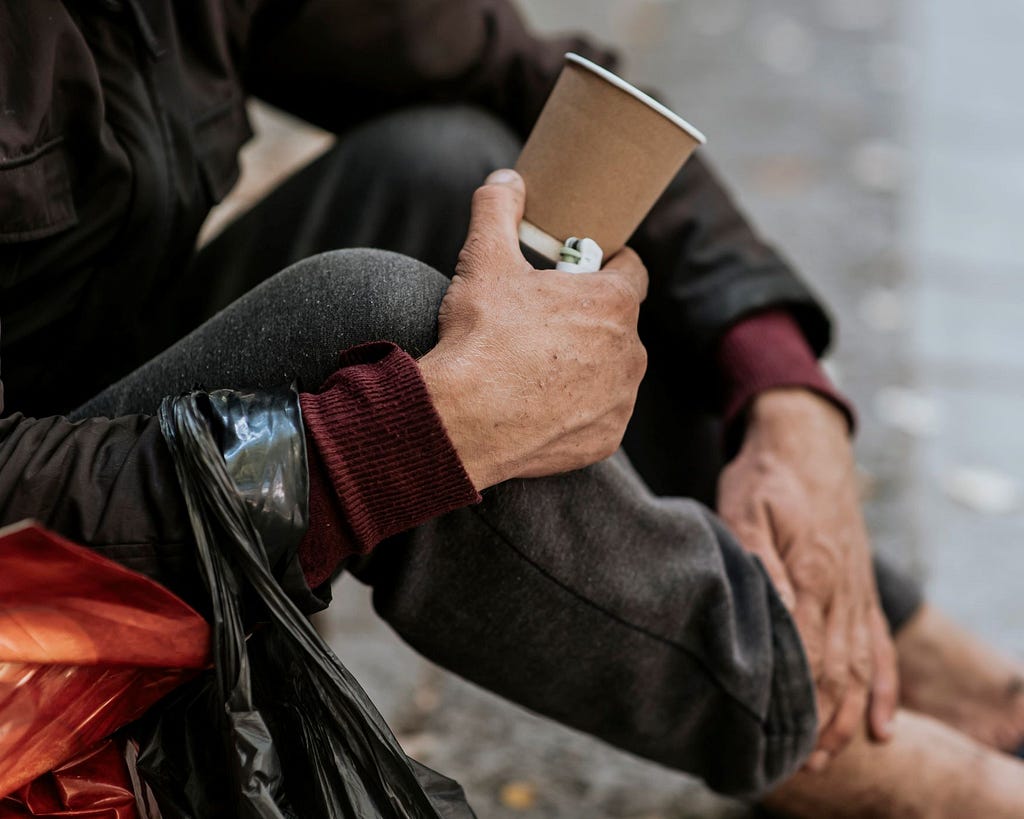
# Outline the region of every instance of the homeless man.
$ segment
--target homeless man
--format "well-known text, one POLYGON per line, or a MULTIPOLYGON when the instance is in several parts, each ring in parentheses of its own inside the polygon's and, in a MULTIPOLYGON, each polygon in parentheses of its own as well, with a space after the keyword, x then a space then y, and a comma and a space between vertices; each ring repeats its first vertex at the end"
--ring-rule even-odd
MULTIPOLYGON (((849 437, 852 414, 814 361, 829 341, 829 320, 811 293, 780 257, 756 237, 700 157, 685 167, 625 249, 592 278, 533 271, 514 238, 526 193, 516 175, 503 171, 473 194, 488 172, 512 163, 570 48, 607 65, 612 55, 581 40, 541 40, 528 33, 506 0, 231 2, 227 0, 4 0, 0 5, 0 312, 8 415, 0 428, 0 506, 3 523, 30 516, 189 595, 188 523, 153 414, 162 396, 193 388, 278 388, 297 380, 309 454, 310 526, 294 556, 281 556, 295 596, 311 610, 325 603, 330 578, 343 566, 374 587, 375 607, 411 645, 441 664, 512 700, 640 755, 700 776, 724 793, 760 794, 790 779, 772 798, 795 815, 859 810, 856 788, 885 793, 894 803, 983 806, 995 817, 1011 798, 1015 764, 927 716, 896 711, 898 669, 912 682, 935 617, 906 578, 872 561, 858 503, 849 437), (204 217, 237 180, 237 151, 250 135, 244 104, 252 94, 339 134, 335 148, 289 180, 197 255, 194 242, 204 217), (954 776, 965 758, 982 759, 987 788, 954 776)), ((960 678, 998 689, 1016 671, 1002 659, 961 669, 950 659, 947 692, 919 708, 941 718, 960 678)), ((996 717, 954 726, 993 746, 1020 741, 1024 703, 1015 703, 1012 736, 991 736, 996 717)))

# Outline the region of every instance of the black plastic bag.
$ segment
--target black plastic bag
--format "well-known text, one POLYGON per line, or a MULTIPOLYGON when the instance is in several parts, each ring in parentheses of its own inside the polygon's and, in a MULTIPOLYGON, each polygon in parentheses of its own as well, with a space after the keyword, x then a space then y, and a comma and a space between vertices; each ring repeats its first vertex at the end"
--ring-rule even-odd
MULTIPOLYGON (((289 471, 288 457, 274 458, 274 447, 295 446, 294 435, 301 432, 294 393, 284 407, 263 394, 222 392, 166 399, 159 410, 161 427, 171 450, 196 537, 201 570, 210 593, 215 670, 175 696, 138 725, 139 771, 153 792, 164 819, 204 819, 233 816, 272 819, 392 819, 474 819, 459 785, 408 758, 363 690, 314 629, 273 575, 262 535, 283 536, 280 526, 257 526, 237 468, 239 442, 223 440, 241 429, 262 428, 264 453, 257 451, 243 471, 289 471), (243 623, 260 622, 247 641, 243 623)), ((304 452, 299 476, 276 475, 271 494, 280 511, 305 504, 304 452), (302 498, 281 497, 299 487, 302 498)))

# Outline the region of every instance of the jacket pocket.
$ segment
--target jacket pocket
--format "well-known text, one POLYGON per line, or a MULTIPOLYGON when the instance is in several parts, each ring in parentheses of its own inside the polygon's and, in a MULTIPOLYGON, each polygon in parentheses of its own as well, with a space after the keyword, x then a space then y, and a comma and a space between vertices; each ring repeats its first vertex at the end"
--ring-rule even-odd
POLYGON ((213 204, 221 201, 234 186, 240 175, 238 155, 241 148, 253 134, 243 102, 235 98, 196 119, 193 124, 197 158, 203 183, 213 204))
POLYGON ((9 244, 48 237, 74 226, 78 220, 72 195, 71 186, 63 144, 63 137, 56 137, 21 155, 12 157, 0 157, 0 244, 9 244))

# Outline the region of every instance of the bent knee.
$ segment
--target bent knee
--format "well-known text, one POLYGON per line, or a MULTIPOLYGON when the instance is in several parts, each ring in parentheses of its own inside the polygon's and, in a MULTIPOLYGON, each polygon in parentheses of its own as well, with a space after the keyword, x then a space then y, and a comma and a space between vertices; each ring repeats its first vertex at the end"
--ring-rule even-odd
POLYGON ((402 254, 376 249, 346 249, 326 252, 301 260, 280 273, 267 284, 274 287, 273 301, 292 314, 292 321, 332 326, 352 343, 377 340, 393 341, 414 356, 425 354, 436 342, 438 310, 449 283, 448 279, 430 266, 402 254))

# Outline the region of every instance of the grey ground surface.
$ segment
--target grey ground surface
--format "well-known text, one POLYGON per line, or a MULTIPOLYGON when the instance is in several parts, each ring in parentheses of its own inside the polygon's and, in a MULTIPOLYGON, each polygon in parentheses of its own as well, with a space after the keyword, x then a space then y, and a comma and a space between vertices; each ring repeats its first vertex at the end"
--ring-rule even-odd
MULTIPOLYGON (((1024 10, 1017 0, 967 4, 944 0, 657 0, 528 0, 529 17, 543 30, 584 29, 617 43, 627 54, 626 77, 662 90, 673 106, 710 136, 709 152, 765 234, 782 247, 840 316, 838 341, 829 366, 862 413, 857 446, 865 477, 867 511, 877 547, 928 580, 929 590, 944 607, 1007 649, 1024 653, 1024 552, 1021 498, 1024 446, 1018 424, 1024 413, 1024 277, 1020 276, 1024 251, 1024 104, 1015 86, 1024 74, 1019 46, 1024 10)), ((462 781, 481 817, 582 817, 636 819, 749 816, 746 808, 716 798, 682 776, 643 763, 523 712, 429 665, 400 643, 373 614, 363 587, 343 579, 323 627, 339 654, 375 698, 412 755, 462 781)), ((227 210, 243 205, 280 173, 286 158, 314 153, 324 141, 257 110, 262 138, 248 154, 246 182, 227 210)))

